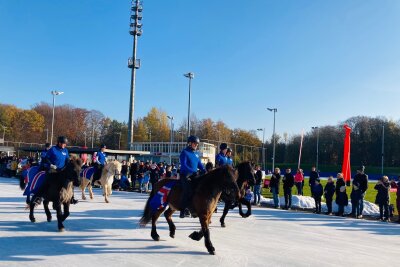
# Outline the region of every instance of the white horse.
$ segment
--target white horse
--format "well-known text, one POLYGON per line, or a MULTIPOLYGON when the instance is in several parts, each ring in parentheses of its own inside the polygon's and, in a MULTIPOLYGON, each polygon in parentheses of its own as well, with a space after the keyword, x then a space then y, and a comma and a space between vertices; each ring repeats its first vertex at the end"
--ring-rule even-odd
POLYGON ((104 167, 101 174, 100 183, 103 189, 103 195, 105 198, 105 202, 109 204, 108 196, 112 195, 112 184, 114 180, 114 176, 116 175, 120 175, 121 171, 122 165, 119 161, 115 160, 108 162, 104 167))
POLYGON ((82 194, 82 199, 85 200, 86 200, 85 191, 86 187, 88 188, 90 199, 93 199, 93 196, 92 183, 95 172, 96 171, 94 167, 87 167, 87 168, 81 170, 80 176, 81 182, 80 187, 82 194))

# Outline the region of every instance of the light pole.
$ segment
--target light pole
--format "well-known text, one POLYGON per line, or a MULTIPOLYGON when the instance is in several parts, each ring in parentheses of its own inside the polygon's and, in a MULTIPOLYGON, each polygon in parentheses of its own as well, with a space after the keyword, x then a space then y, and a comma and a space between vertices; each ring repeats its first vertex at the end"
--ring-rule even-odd
POLYGON ((84 135, 84 147, 86 147, 87 143, 86 144, 87 138, 87 134, 85 130, 84 135))
POLYGON ((191 81, 194 77, 194 73, 193 72, 189 72, 189 73, 184 74, 185 77, 189 79, 189 90, 188 107, 188 112, 187 131, 187 136, 190 136, 190 118, 191 102, 191 81))
POLYGON ((129 114, 128 137, 127 144, 129 151, 133 142, 133 138, 134 134, 133 135, 134 121, 134 100, 135 92, 136 74, 136 70, 140 68, 140 59, 137 59, 136 50, 137 52, 137 44, 138 36, 142 36, 142 23, 141 25, 143 7, 142 6, 141 1, 137 0, 133 0, 131 8, 130 24, 130 28, 129 32, 133 37, 133 44, 132 57, 128 59, 128 68, 131 68, 131 73, 130 96, 129 114))
POLYGON ((383 165, 384 167, 384 125, 382 125, 382 143, 381 158, 381 173, 383 176, 384 169, 383 165))
POLYGON ((2 125, 1 125, 3 129, 3 145, 5 142, 5 132, 6 128, 9 128, 7 127, 6 127, 2 125))
POLYGON ((172 163, 172 154, 171 156, 172 150, 173 134, 173 121, 174 117, 168 115, 167 118, 170 119, 171 130, 170 134, 170 138, 169 155, 169 162, 171 166, 172 163))
POLYGON ((48 143, 48 141, 49 129, 47 128, 45 129, 46 133, 46 143, 48 143))
POLYGON ((55 91, 51 91, 51 93, 53 96, 53 102, 52 117, 51 134, 50 144, 53 145, 53 137, 54 125, 54 121, 55 105, 55 97, 56 95, 60 95, 64 93, 65 92, 55 91))
POLYGON ((257 131, 261 131, 263 132, 262 147, 262 164, 264 171, 265 169, 265 152, 264 148, 265 132, 265 128, 258 128, 257 131))
POLYGON ((121 138, 122 132, 120 132, 116 134, 120 135, 119 136, 119 140, 118 145, 119 143, 119 151, 121 148, 121 138))
POLYGON ((274 116, 273 127, 273 149, 272 166, 272 171, 274 171, 275 167, 275 115, 277 111, 277 108, 268 108, 266 109, 272 112, 273 112, 274 116))
POLYGON ((319 171, 318 167, 319 159, 319 127, 312 127, 313 130, 317 130, 317 141, 316 156, 316 169, 318 173, 319 171))

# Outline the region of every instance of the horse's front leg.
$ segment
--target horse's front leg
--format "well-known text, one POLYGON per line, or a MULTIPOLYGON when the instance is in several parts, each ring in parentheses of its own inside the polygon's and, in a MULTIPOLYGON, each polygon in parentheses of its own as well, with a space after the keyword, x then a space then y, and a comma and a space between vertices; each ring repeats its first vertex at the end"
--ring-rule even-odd
POLYGON ((225 204, 224 208, 223 213, 220 219, 221 227, 226 227, 225 223, 224 221, 227 214, 231 205, 233 204, 229 202, 225 202, 225 204))
POLYGON ((210 219, 211 215, 209 214, 208 214, 200 217, 200 221, 202 229, 202 233, 204 234, 205 241, 205 245, 210 255, 215 255, 215 248, 214 248, 210 239, 210 234, 208 226, 209 226, 208 223, 210 219))
MULTIPOLYGON (((29 216, 30 221, 34 223, 35 222, 36 222, 34 215, 35 202, 33 201, 32 200, 29 204, 30 211, 29 216)), ((31 199, 33 200, 36 198, 31 199)))
POLYGON ((45 199, 43 202, 45 213, 46 213, 47 221, 50 222, 52 221, 52 216, 48 206, 49 205, 49 201, 45 199))
POLYGON ((61 204, 58 200, 57 202, 54 202, 53 206, 56 211, 57 215, 58 227, 59 231, 61 232, 65 230, 64 226, 62 222, 63 222, 63 214, 61 208, 61 204))
POLYGON ((82 200, 86 200, 85 191, 87 185, 85 180, 86 179, 82 177, 81 179, 81 183, 80 188, 81 188, 82 200))
POLYGON ((64 209, 62 221, 66 221, 65 220, 70 214, 69 207, 70 209, 70 202, 66 203, 64 203, 63 206, 64 209))
POLYGON ((174 209, 173 211, 170 207, 165 211, 164 215, 167 221, 169 226, 170 236, 172 238, 176 237, 175 236, 176 227, 173 222, 172 219, 172 214, 174 213, 174 209))
POLYGON ((103 195, 105 199, 105 202, 108 203, 109 203, 108 196, 107 197, 108 188, 107 190, 108 184, 104 184, 103 189, 103 195))
POLYGON ((92 178, 89 182, 88 188, 90 199, 93 199, 94 198, 92 185, 92 181, 93 177, 92 178))

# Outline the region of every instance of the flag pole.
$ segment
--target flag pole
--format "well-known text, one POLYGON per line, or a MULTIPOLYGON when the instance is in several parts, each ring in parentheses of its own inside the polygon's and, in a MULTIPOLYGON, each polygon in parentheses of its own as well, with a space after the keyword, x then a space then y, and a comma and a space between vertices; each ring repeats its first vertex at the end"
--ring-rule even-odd
POLYGON ((297 169, 300 169, 301 157, 302 152, 302 148, 304 133, 304 129, 302 130, 301 139, 299 152, 298 167, 297 169))

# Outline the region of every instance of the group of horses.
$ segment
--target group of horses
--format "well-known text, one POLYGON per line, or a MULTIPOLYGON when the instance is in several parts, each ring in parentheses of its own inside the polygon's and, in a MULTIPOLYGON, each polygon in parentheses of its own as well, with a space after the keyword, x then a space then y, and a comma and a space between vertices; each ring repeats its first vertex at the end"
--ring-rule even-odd
MULTIPOLYGON (((211 241, 209 227, 212 215, 216 209, 218 203, 221 199, 225 204, 222 216, 220 219, 221 226, 225 227, 225 218, 229 210, 238 206, 240 215, 245 218, 251 215, 251 203, 244 198, 247 187, 255 184, 255 174, 252 166, 250 162, 242 162, 235 169, 230 166, 222 166, 196 178, 191 182, 193 191, 189 207, 193 215, 199 218, 201 229, 192 233, 189 237, 194 240, 199 241, 204 237, 205 241, 205 246, 210 254, 215 254, 215 249, 211 241), (243 214, 242 205, 247 206, 247 212, 243 214)), ((71 159, 63 170, 52 177, 49 185, 42 196, 44 200, 43 203, 48 222, 52 221, 52 217, 48 206, 49 202, 53 202, 53 209, 57 212, 58 227, 59 231, 64 231, 64 227, 63 223, 69 215, 70 202, 73 195, 73 190, 74 186, 79 186, 82 193, 82 199, 86 199, 85 193, 85 189, 88 188, 90 198, 93 199, 92 183, 94 175, 94 170, 81 168, 81 160, 77 159, 71 159)), ((146 226, 151 220, 151 236, 153 240, 159 241, 160 237, 157 232, 156 224, 159 217, 163 212, 169 226, 169 234, 174 239, 176 228, 172 220, 173 213, 180 210, 180 202, 182 191, 179 183, 171 188, 166 198, 167 205, 156 210, 151 209, 150 202, 157 192, 167 184, 175 179, 167 179, 157 182, 151 192, 144 209, 143 215, 139 222, 142 227, 146 226)), ((119 175, 121 170, 121 163, 115 160, 107 162, 101 173, 100 183, 102 187, 106 203, 110 203, 108 198, 112 193, 112 183, 115 175, 119 175)), ((33 200, 29 202, 29 218, 31 222, 35 222, 34 212, 35 204, 33 200)))

